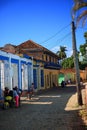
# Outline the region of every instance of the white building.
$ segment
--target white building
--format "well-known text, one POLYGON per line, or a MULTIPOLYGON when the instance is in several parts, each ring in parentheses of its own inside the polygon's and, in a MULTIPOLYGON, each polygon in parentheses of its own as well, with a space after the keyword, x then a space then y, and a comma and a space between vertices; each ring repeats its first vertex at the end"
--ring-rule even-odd
POLYGON ((22 57, 9 53, 2 51, 0 51, 0 97, 2 93, 2 89, 3 91, 5 87, 7 87, 12 90, 14 88, 12 87, 19 86, 17 87, 23 90, 28 90, 28 89, 33 81, 33 65, 32 58, 28 56, 22 55, 22 57))

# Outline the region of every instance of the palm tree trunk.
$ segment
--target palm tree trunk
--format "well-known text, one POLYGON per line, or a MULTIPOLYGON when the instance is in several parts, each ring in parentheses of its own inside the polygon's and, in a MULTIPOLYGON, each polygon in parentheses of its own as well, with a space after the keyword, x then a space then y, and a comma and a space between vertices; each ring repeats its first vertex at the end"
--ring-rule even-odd
POLYGON ((74 59, 74 63, 76 74, 76 81, 77 93, 77 97, 78 105, 82 105, 83 104, 82 101, 81 86, 80 83, 80 75, 79 70, 78 59, 78 55, 76 45, 76 41, 75 30, 75 26, 73 21, 72 23, 72 41, 73 53, 74 59))

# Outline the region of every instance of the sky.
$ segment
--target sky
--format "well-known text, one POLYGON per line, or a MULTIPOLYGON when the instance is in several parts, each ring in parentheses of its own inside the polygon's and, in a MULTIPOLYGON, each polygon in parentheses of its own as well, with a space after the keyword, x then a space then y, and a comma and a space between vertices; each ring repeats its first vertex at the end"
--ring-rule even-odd
MULTIPOLYGON (((39 44, 56 53, 59 49, 60 46, 66 46, 67 50, 67 56, 71 56, 72 52, 72 34, 71 23, 72 21, 71 12, 73 5, 73 0, 0 0, 0 47, 2 47, 6 44, 9 44, 18 45, 28 40, 31 40, 39 44)), ((87 26, 84 27, 80 26, 76 29, 76 40, 77 48, 78 50, 80 45, 85 43, 84 34, 87 30, 87 26)))

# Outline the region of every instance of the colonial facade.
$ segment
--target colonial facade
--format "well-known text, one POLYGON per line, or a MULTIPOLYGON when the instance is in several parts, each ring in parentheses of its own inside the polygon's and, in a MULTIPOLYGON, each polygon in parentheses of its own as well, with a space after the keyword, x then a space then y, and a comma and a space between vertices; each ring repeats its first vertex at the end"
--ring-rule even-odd
POLYGON ((31 84, 33 81, 33 68, 32 59, 29 57, 25 58, 25 57, 23 54, 22 57, 20 57, 11 53, 0 51, 0 96, 2 96, 2 92, 4 89, 4 87, 7 87, 12 90, 13 88, 13 87, 17 86, 21 89, 24 90, 28 90, 28 88, 31 84))
POLYGON ((32 57, 33 61, 33 79, 35 90, 37 91, 41 89, 45 89, 48 88, 53 87, 53 85, 54 83, 57 87, 58 85, 58 75, 60 67, 59 63, 58 62, 59 57, 54 53, 42 46, 30 40, 29 40, 25 42, 17 46, 16 46, 9 44, 5 45, 5 47, 1 48, 3 50, 9 52, 11 51, 11 53, 21 56, 22 54, 28 56, 32 57))
MULTIPOLYGON (((66 81, 70 79, 74 82, 75 82, 75 71, 74 69, 70 70, 72 69, 65 70, 60 68, 62 67, 59 64, 59 57, 54 53, 42 46, 30 40, 29 40, 25 42, 17 46, 16 46, 9 44, 5 45, 4 47, 0 48, 3 51, 0 51, 0 88, 2 89, 6 86, 10 88, 11 89, 15 86, 17 86, 23 90, 27 90, 30 86, 33 81, 34 85, 35 91, 42 90, 40 89, 45 89, 53 87, 53 85, 58 86, 61 84, 62 80, 64 80, 66 81), (6 52, 3 52, 4 51, 6 52)), ((82 77, 82 79, 87 80, 87 70, 83 71, 80 71, 80 77, 82 77)))
POLYGON ((53 87, 53 83, 54 84, 57 86, 58 86, 58 74, 61 67, 60 66, 58 61, 59 59, 59 57, 54 53, 42 46, 30 40, 28 41, 27 41, 21 44, 16 47, 16 53, 25 53, 30 56, 33 56, 33 71, 34 83, 37 89, 44 89, 53 87))

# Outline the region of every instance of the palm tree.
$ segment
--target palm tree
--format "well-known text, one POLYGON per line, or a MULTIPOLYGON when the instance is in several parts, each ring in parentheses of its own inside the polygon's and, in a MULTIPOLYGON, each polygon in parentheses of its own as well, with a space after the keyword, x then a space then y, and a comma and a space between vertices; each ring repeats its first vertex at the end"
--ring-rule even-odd
POLYGON ((72 9, 73 13, 72 11, 72 21, 73 19, 72 24, 72 38, 73 50, 74 60, 74 64, 76 72, 76 79, 77 93, 78 105, 82 105, 83 104, 82 99, 81 89, 80 80, 79 68, 78 61, 77 53, 76 42, 75 31, 75 27, 74 22, 76 22, 76 27, 81 19, 82 19, 82 25, 84 25, 85 24, 87 19, 86 20, 87 16, 87 8, 86 10, 87 4, 87 0, 74 0, 74 5, 72 9))
POLYGON ((60 50, 55 53, 59 56, 59 57, 61 60, 67 57, 65 52, 66 50, 67 52, 66 47, 62 46, 60 46, 60 50))
POLYGON ((72 17, 75 21, 76 19, 76 23, 78 26, 79 21, 82 20, 82 24, 83 26, 86 22, 87 18, 87 0, 74 0, 74 5, 72 9, 72 17), (77 14, 79 11, 79 15, 77 14), (76 17, 76 18, 75 19, 75 17, 76 17))

